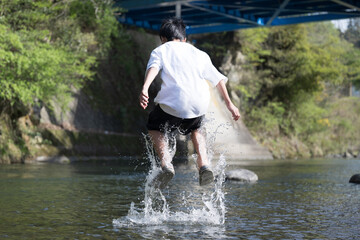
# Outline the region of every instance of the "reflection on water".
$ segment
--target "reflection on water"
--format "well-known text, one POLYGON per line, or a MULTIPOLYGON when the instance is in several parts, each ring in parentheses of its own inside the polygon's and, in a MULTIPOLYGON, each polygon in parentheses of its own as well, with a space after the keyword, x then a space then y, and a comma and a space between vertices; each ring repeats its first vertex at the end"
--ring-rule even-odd
POLYGON ((74 163, 66 165, 54 164, 12 165, 0 166, 0 238, 17 239, 65 239, 192 239, 196 238, 205 239, 356 239, 360 237, 359 227, 360 221, 359 211, 360 185, 348 183, 349 178, 360 170, 360 160, 338 160, 265 161, 238 162, 238 165, 229 165, 226 169, 246 168, 257 173, 260 180, 255 184, 241 184, 234 182, 226 182, 222 189, 226 209, 223 224, 215 224, 208 221, 202 221, 201 213, 211 212, 205 205, 204 194, 213 193, 215 189, 210 186, 204 189, 198 186, 197 171, 192 163, 176 166, 176 175, 167 188, 162 193, 166 201, 169 212, 165 220, 154 224, 131 222, 128 217, 132 210, 142 214, 145 206, 145 180, 148 171, 147 167, 130 165, 126 160, 118 162, 102 162, 74 163), (118 225, 113 225, 113 219, 117 220, 118 225))

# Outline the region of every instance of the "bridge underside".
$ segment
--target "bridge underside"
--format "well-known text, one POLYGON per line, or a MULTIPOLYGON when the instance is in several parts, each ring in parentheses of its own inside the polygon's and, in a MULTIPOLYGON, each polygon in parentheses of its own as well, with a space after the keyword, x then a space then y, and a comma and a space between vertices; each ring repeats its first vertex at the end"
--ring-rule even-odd
POLYGON ((228 31, 246 28, 275 26, 310 22, 342 19, 360 17, 360 0, 236 0, 175 0, 115 0, 115 6, 120 7, 126 11, 118 14, 118 20, 124 24, 136 26, 155 31, 159 30, 162 19, 174 16, 183 18, 187 26, 187 34, 193 34, 228 31))

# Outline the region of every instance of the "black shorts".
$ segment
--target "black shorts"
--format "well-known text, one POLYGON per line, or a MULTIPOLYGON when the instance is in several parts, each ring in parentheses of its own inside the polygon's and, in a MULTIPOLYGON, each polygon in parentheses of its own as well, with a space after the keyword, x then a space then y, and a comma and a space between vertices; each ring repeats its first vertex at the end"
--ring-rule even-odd
POLYGON ((173 132, 178 130, 180 134, 186 135, 195 130, 201 127, 202 122, 205 115, 199 117, 188 119, 179 118, 171 115, 163 111, 158 104, 154 109, 149 115, 147 126, 147 130, 154 130, 159 131, 164 133, 169 132, 173 132))

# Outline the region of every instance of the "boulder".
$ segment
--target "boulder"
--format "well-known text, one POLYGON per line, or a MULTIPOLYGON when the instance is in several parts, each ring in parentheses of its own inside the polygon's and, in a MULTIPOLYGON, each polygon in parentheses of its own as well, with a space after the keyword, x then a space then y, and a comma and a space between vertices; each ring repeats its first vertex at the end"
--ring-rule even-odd
POLYGON ((351 183, 355 183, 359 184, 360 182, 360 174, 356 174, 352 176, 349 181, 351 183))
POLYGON ((350 159, 350 158, 354 158, 354 156, 348 151, 347 151, 343 153, 343 158, 350 159))
POLYGON ((226 180, 240 181, 243 182, 256 182, 258 179, 258 175, 253 172, 249 170, 245 169, 237 169, 235 170, 231 170, 226 172, 226 180))
POLYGON ((63 155, 59 155, 61 156, 46 157, 48 156, 40 156, 36 158, 36 161, 41 162, 52 162, 66 164, 71 162, 69 158, 63 155))
POLYGON ((354 158, 359 158, 360 156, 360 151, 359 150, 355 150, 351 149, 349 151, 352 155, 354 158))

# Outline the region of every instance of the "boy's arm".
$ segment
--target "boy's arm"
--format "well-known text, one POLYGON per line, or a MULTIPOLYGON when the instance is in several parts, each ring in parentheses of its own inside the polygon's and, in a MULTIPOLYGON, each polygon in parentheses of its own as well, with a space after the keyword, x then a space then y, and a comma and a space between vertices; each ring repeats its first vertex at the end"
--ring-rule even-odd
POLYGON ((148 106, 149 98, 148 94, 148 90, 151 84, 152 83, 159 72, 159 69, 152 67, 146 72, 146 73, 143 87, 139 97, 140 102, 140 106, 144 109, 148 106))
POLYGON ((228 94, 228 93, 224 80, 221 80, 216 86, 224 100, 228 109, 231 113, 234 120, 236 121, 241 117, 238 109, 232 102, 228 94))

